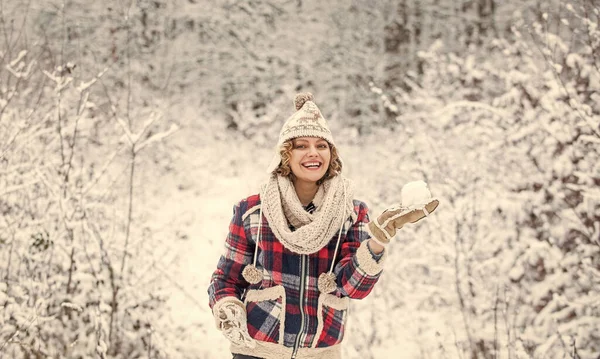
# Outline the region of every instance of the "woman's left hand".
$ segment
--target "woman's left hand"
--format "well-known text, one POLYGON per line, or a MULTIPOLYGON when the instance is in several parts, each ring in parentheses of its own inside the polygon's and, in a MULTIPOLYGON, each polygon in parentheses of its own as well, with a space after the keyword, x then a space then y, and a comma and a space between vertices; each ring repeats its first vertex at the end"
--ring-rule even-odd
POLYGON ((368 223, 368 228, 372 236, 382 245, 387 245, 395 235, 397 230, 401 229, 406 223, 414 223, 427 216, 436 209, 439 204, 438 199, 434 199, 420 208, 415 208, 411 209, 403 207, 396 207, 387 209, 379 216, 375 220, 368 223))

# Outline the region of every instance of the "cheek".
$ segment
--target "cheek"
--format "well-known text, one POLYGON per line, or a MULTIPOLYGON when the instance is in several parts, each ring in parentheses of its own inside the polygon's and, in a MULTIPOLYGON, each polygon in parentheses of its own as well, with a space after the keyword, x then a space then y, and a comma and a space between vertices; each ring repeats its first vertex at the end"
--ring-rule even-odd
POLYGON ((290 159, 290 164, 293 165, 298 164, 298 161, 299 163, 301 157, 297 152, 293 151, 291 154, 290 159))
POLYGON ((290 163, 289 161, 290 168, 293 170, 297 170, 299 167, 300 169, 300 161, 302 157, 297 153, 292 152, 290 158, 290 163))
POLYGON ((327 152, 323 154, 323 156, 324 160, 329 164, 331 161, 331 153, 329 149, 328 151, 325 151, 327 152))

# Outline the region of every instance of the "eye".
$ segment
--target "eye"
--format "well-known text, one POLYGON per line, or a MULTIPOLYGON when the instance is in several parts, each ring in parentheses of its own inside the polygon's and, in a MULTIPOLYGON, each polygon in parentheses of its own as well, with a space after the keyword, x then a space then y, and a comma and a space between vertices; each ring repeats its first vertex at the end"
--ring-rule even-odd
POLYGON ((318 147, 320 149, 327 149, 328 147, 328 145, 326 144, 319 144, 318 147))
POLYGON ((302 149, 306 148, 306 145, 302 144, 298 144, 293 147, 296 149, 302 149))

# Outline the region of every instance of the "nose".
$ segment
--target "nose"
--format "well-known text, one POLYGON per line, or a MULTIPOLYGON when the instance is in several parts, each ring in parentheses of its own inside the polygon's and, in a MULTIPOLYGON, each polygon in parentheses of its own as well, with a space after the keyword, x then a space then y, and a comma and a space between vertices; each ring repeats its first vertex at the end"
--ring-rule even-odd
POLYGON ((312 145, 310 145, 309 148, 308 156, 313 157, 317 156, 318 151, 317 150, 316 146, 312 145))

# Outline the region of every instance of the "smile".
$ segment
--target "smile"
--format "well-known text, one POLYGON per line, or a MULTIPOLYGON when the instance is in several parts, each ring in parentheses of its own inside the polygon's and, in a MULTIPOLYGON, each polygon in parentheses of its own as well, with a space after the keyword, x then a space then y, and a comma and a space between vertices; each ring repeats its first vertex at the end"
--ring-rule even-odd
POLYGON ((322 165, 322 163, 314 161, 312 162, 306 162, 302 164, 302 166, 310 170, 315 170, 319 169, 322 165))

